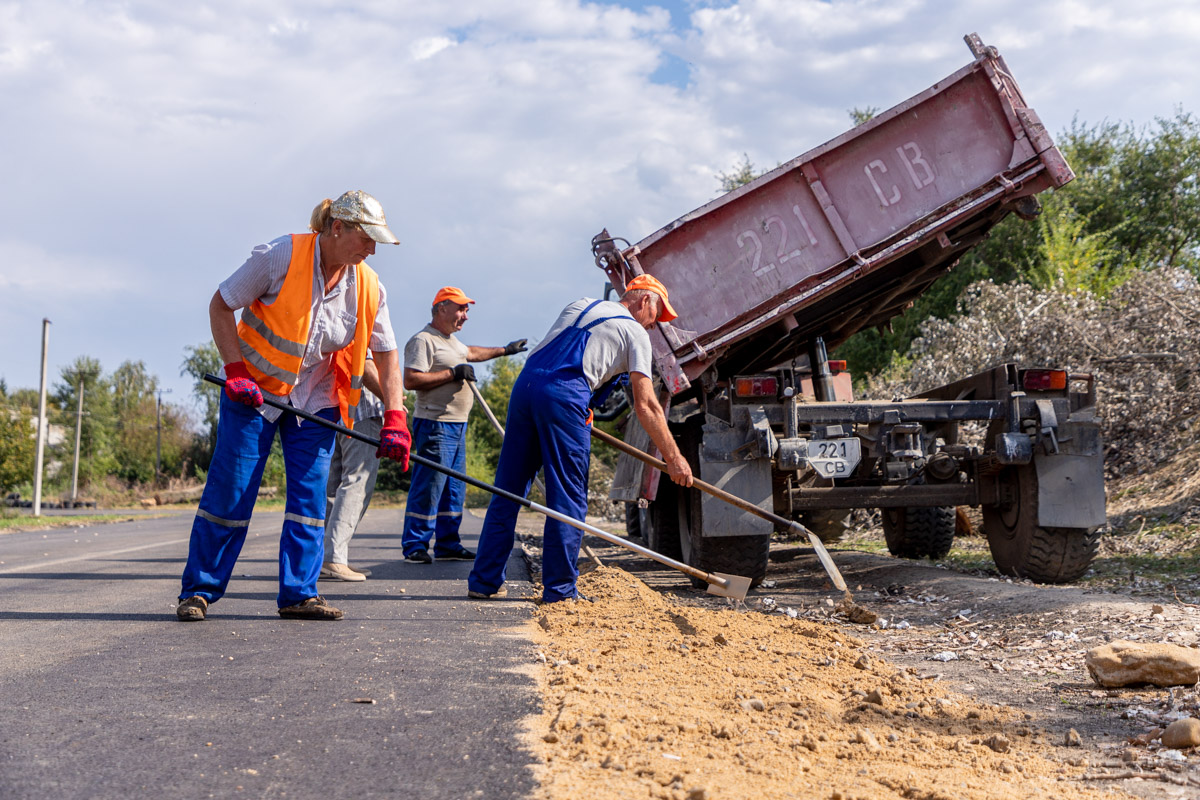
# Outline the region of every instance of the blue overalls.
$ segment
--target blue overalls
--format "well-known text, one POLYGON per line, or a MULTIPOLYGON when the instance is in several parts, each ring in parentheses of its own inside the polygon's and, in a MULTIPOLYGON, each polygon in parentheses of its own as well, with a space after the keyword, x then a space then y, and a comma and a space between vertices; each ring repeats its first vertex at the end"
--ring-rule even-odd
MULTIPOLYGON (((286 505, 280 541, 278 607, 287 607, 318 595, 316 583, 322 562, 327 478, 336 435, 334 431, 285 412, 273 423, 252 408, 231 400, 222 392, 216 442, 212 462, 191 533, 188 561, 182 576, 181 600, 198 594, 212 604, 223 597, 246 536, 264 468, 275 436, 279 432, 286 473, 286 505)), ((341 421, 338 408, 322 409, 317 415, 332 422, 341 421)))
MULTIPOLYGON (((496 487, 525 497, 539 468, 544 468, 547 507, 581 521, 586 514, 590 445, 589 404, 592 394, 581 363, 593 326, 627 316, 602 317, 580 327, 579 323, 601 300, 586 307, 571 324, 530 356, 517 379, 509 403, 505 435, 495 480, 496 487)), ((516 520, 520 507, 516 502, 493 495, 487 511, 480 538, 477 557, 467 583, 470 590, 492 595, 505 582, 507 560, 514 545, 516 520)), ((577 563, 583 532, 567 524, 548 518, 545 523, 542 559, 543 601, 554 602, 576 597, 577 563)))

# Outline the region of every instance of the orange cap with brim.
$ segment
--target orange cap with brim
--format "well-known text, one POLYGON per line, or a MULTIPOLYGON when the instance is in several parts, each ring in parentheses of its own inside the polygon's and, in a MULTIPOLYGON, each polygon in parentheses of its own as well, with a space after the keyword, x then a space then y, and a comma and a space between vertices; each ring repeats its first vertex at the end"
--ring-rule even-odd
POLYGON ((432 305, 435 306, 444 301, 452 301, 460 305, 474 304, 476 302, 465 295, 460 288, 450 286, 440 288, 434 297, 432 305))
POLYGON ((656 321, 661 322, 668 322, 677 318, 677 314, 669 302, 667 289, 660 281, 651 275, 643 274, 632 279, 626 286, 626 290, 640 289, 651 291, 659 295, 662 301, 662 307, 656 321))

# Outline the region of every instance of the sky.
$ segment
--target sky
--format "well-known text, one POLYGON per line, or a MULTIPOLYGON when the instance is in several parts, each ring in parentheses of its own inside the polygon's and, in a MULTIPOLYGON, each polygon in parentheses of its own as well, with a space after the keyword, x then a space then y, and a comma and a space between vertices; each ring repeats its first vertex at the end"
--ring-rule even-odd
POLYGON ((972 61, 962 35, 974 32, 1004 55, 1027 100, 1055 136, 1073 125, 1120 121, 1142 129, 1180 109, 1200 115, 1200 2, 1182 0, 1080 0, 1014 3, 1009 0, 673 0, 669 2, 542 0, 213 1, 0 0, 0 376, 10 389, 38 387, 43 317, 51 320, 48 361, 50 384, 81 354, 99 359, 107 373, 126 360, 142 361, 176 402, 189 402, 192 382, 179 374, 185 348, 209 341, 208 303, 218 284, 240 265, 255 245, 305 229, 314 205, 354 188, 378 197, 402 245, 382 246, 370 262, 381 275, 400 346, 426 323, 436 289, 455 284, 478 301, 459 338, 471 345, 500 345, 519 337, 538 342, 562 307, 581 296, 599 296, 605 277, 592 263, 589 240, 603 228, 634 243, 719 194, 718 173, 733 171, 745 155, 759 169, 785 162, 850 128, 850 109, 887 109, 972 61))

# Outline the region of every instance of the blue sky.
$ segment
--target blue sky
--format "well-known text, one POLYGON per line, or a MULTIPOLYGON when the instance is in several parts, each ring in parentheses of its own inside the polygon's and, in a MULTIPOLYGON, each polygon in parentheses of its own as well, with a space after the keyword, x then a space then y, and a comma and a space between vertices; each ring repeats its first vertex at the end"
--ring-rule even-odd
POLYGON ((971 61, 962 35, 974 31, 1004 54, 1032 106, 1056 135, 1073 122, 1127 121, 1141 127, 1180 108, 1200 114, 1200 5, 1186 0, 1143 0, 1134 16, 1126 2, 1066 0, 1021 5, 999 0, 758 0, 668 3, 462 0, 455 3, 202 0, 196 2, 0 0, 1 192, 0 374, 11 388, 37 386, 42 317, 51 318, 51 377, 80 354, 97 357, 109 372, 125 359, 142 360, 180 402, 191 390, 179 373, 184 347, 209 339, 206 305, 213 291, 257 243, 304 229, 313 205, 353 187, 378 196, 403 245, 382 250, 372 261, 388 289, 395 331, 402 342, 424 324, 436 288, 456 284, 479 300, 461 337, 474 345, 541 337, 562 305, 602 287, 603 274, 592 265, 588 242, 602 227, 633 242, 716 196, 717 173, 731 169, 744 153, 763 168, 790 159, 849 128, 849 109, 893 106, 971 61))

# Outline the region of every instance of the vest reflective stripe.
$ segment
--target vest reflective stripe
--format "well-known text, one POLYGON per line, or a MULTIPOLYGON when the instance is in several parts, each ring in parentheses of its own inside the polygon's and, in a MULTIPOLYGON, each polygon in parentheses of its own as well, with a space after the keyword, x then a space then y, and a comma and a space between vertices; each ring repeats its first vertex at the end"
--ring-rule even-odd
POLYGON ((210 522, 224 527, 231 528, 246 527, 250 524, 250 520, 229 520, 218 517, 202 509, 198 509, 196 515, 210 522))
POLYGON ((324 527, 325 523, 325 519, 312 518, 289 512, 285 513, 284 520, 296 522, 300 524, 318 527, 324 527))
MULTIPOLYGON (((287 273, 274 302, 269 305, 257 299, 244 309, 237 327, 242 355, 250 374, 263 389, 278 396, 288 396, 297 382, 308 342, 312 323, 314 270, 317 234, 296 234, 291 236, 292 252, 287 273)), ((334 354, 335 391, 343 425, 353 428, 348 410, 360 400, 366 357, 378 309, 380 295, 378 275, 363 261, 351 268, 356 276, 356 325, 354 337, 348 346, 334 354)))
POLYGON ((306 342, 294 342, 276 334, 267 327, 266 323, 254 315, 251 308, 245 308, 240 319, 261 336, 269 345, 282 352, 295 357, 303 357, 306 346, 306 342))
MULTIPOLYGON (((258 371, 277 380, 282 383, 287 385, 287 392, 274 392, 278 394, 285 394, 290 391, 290 387, 295 385, 298 381, 298 375, 275 366, 261 356, 252 347, 242 340, 241 344, 243 359, 249 367, 256 367, 258 371)), ((259 385, 263 385, 263 380, 258 380, 259 385)))

